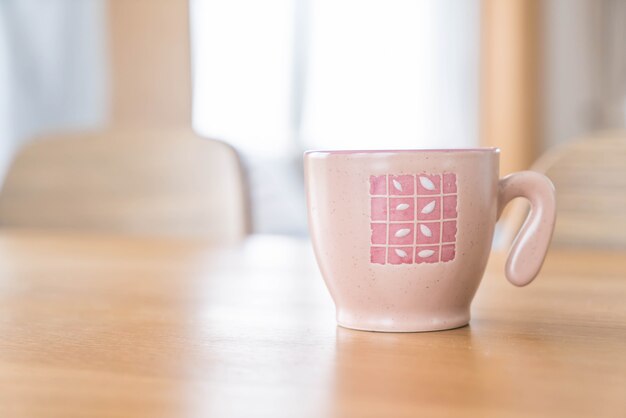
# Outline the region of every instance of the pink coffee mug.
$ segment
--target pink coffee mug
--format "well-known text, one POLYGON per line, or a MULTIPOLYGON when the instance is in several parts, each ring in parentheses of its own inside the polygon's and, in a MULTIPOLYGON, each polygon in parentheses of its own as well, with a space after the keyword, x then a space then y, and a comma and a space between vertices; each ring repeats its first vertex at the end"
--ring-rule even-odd
POLYGON ((469 324, 470 305, 482 277, 489 256, 496 222, 504 206, 515 197, 524 197, 531 202, 531 211, 512 246, 506 266, 506 277, 514 285, 523 286, 534 280, 542 265, 551 239, 555 221, 555 198, 553 185, 546 176, 525 170, 499 179, 499 150, 494 148, 449 150, 309 151, 304 156, 309 225, 316 257, 326 284, 335 303, 338 325, 363 330, 397 332, 431 331, 454 328, 469 324))

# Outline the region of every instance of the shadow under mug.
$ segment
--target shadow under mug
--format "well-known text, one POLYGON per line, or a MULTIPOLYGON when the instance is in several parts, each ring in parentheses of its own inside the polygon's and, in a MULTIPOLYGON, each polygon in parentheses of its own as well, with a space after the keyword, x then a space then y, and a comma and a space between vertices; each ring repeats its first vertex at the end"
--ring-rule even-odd
POLYGON ((490 252, 496 222, 506 204, 517 196, 530 200, 531 211, 513 243, 506 265, 506 278, 516 286, 524 286, 534 279, 542 266, 551 238, 555 221, 555 198, 553 185, 546 176, 526 170, 499 179, 499 150, 495 148, 448 150, 309 151, 305 153, 304 164, 309 226, 317 262, 336 307, 338 324, 349 328, 374 331, 405 332, 442 330, 466 325, 470 319, 470 305, 483 275, 490 252))

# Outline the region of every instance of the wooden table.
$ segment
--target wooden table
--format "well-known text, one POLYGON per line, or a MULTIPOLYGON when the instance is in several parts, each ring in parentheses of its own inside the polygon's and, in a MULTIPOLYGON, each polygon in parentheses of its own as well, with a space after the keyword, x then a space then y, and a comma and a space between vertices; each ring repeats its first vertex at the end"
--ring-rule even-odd
POLYGON ((519 290, 506 282, 502 272, 503 256, 494 256, 474 305, 471 326, 451 331, 415 334, 385 334, 354 331, 335 327, 333 306, 314 263, 310 246, 305 240, 256 236, 238 248, 218 249, 200 241, 91 236, 33 232, 0 232, 0 417, 316 417, 320 416, 353 417, 531 417, 626 417, 626 254, 552 253, 539 279, 528 287, 519 290))

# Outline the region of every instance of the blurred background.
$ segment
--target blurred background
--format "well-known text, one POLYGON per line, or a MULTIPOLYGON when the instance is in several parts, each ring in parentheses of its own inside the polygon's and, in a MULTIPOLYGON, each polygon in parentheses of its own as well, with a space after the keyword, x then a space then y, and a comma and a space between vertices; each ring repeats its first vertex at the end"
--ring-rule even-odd
POLYGON ((579 238, 570 232, 582 224, 586 236, 611 246, 626 245, 626 221, 620 210, 626 199, 626 150, 623 130, 626 124, 626 2, 621 0, 391 0, 265 0, 0 0, 0 177, 4 184, 0 199, 0 221, 4 226, 92 229, 140 233, 212 234, 216 239, 230 240, 251 233, 307 235, 301 157, 305 149, 444 148, 495 146, 502 148, 502 174, 531 167, 549 174, 558 186, 561 211, 555 242, 575 244, 579 238), (579 210, 589 198, 606 201, 593 210, 579 210))

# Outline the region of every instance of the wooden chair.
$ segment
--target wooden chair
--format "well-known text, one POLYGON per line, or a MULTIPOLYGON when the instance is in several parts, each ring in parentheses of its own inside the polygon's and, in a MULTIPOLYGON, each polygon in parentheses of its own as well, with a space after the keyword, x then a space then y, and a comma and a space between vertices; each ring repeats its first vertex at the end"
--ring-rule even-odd
MULTIPOLYGON (((626 132, 606 132, 565 144, 546 153, 533 166, 534 170, 545 173, 555 184, 557 200, 557 219, 552 246, 557 247, 619 248, 626 248, 626 132)), ((529 206, 518 203, 512 210, 504 224, 504 234, 507 240, 511 239, 525 217, 529 206)))
POLYGON ((8 172, 0 197, 0 223, 5 227, 57 228, 135 234, 202 237, 222 243, 236 242, 249 232, 249 220, 246 189, 239 159, 233 148, 221 142, 198 137, 189 130, 158 130, 118 129, 110 131, 53 136, 30 142, 18 154, 8 172))

